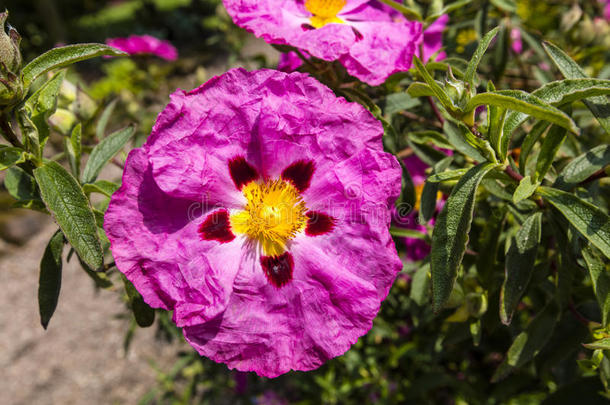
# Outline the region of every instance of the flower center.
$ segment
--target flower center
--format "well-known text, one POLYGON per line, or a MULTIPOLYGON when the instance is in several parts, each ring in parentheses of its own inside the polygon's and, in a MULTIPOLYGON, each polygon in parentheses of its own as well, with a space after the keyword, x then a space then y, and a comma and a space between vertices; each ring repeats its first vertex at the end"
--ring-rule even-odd
POLYGON ((305 0, 305 8, 314 15, 310 19, 311 25, 316 28, 320 28, 329 23, 343 23, 344 21, 337 17, 338 14, 346 4, 347 0, 305 0))
POLYGON ((298 190, 289 182, 282 179, 277 179, 260 183, 252 181, 243 187, 242 191, 247 201, 245 209, 230 216, 231 228, 236 233, 245 234, 253 240, 259 241, 266 256, 279 256, 285 251, 286 243, 300 231, 304 229, 307 223, 306 208, 298 190))

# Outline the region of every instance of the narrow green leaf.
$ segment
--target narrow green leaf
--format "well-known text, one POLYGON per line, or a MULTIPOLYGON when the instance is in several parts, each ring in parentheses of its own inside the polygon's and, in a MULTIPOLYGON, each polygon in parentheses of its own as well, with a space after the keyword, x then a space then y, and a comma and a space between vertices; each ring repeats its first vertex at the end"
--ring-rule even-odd
POLYGON ((552 126, 545 137, 541 147, 541 149, 536 162, 535 180, 542 181, 548 170, 552 164, 556 154, 566 138, 567 131, 563 128, 552 126))
POLYGON ((533 147, 540 137, 543 134, 550 124, 544 121, 538 121, 534 126, 527 134, 521 146, 521 150, 519 156, 519 167, 521 175, 526 173, 527 161, 529 155, 533 147))
POLYGON ((74 128, 69 138, 64 138, 65 150, 72 173, 77 179, 80 175, 81 157, 81 147, 82 127, 80 122, 74 128))
POLYGON ((115 99, 106 106, 101 115, 96 126, 96 136, 98 140, 104 139, 107 125, 110 119, 119 99, 115 99))
POLYGON ((49 135, 49 125, 47 121, 49 117, 55 112, 57 104, 57 100, 61 85, 65 77, 65 70, 61 70, 55 74, 52 78, 45 83, 33 94, 25 101, 26 109, 30 112, 32 121, 38 130, 39 143, 44 146, 49 135))
POLYGON ((510 324, 514 313, 526 289, 532 274, 536 256, 537 248, 540 242, 541 234, 541 220, 542 214, 537 212, 526 219, 519 230, 511 240, 511 244, 506 256, 505 277, 501 290, 500 299, 500 317, 503 324, 510 324))
POLYGON ((591 343, 585 344, 583 344, 583 346, 589 349, 594 350, 610 350, 610 338, 603 338, 599 340, 591 343))
POLYGON ((406 91, 412 97, 422 97, 435 96, 435 94, 431 87, 427 84, 419 82, 415 82, 410 84, 406 91))
POLYGON ((23 67, 21 75, 25 89, 28 88, 37 77, 53 69, 61 68, 80 61, 99 56, 105 55, 114 56, 125 55, 125 53, 109 46, 101 44, 79 44, 62 47, 54 48, 39 56, 23 67))
POLYGON ((447 120, 443 123, 443 129, 449 141, 455 148, 457 150, 463 154, 478 162, 484 162, 488 160, 484 154, 485 147, 482 140, 480 140, 473 135, 471 131, 462 124, 460 125, 447 120))
MULTIPOLYGON (((427 70, 420 59, 416 55, 413 61, 418 72, 444 107, 452 111, 456 111, 457 109, 450 98, 441 87, 434 79, 427 70)), ((409 92, 410 95, 415 96, 413 92, 409 92)))
POLYGON ((83 185, 84 192, 88 195, 94 192, 106 195, 107 197, 111 197, 114 192, 116 192, 120 186, 116 183, 104 180, 99 180, 94 183, 88 183, 83 185))
POLYGON ((121 275, 122 280, 123 280, 126 293, 128 297, 130 306, 134 314, 135 320, 140 327, 148 327, 152 325, 154 321, 155 315, 154 309, 152 309, 149 305, 145 303, 142 297, 130 281, 123 275, 121 275))
POLYGON ((440 311, 449 298, 467 245, 470 226, 472 221, 475 199, 475 193, 483 177, 496 166, 490 163, 484 163, 470 169, 460 180, 453 190, 438 217, 432 234, 431 268, 433 292, 433 308, 435 312, 440 311))
POLYGON ((391 7, 400 12, 406 17, 418 21, 422 21, 423 18, 420 13, 416 10, 408 7, 401 3, 399 3, 393 0, 378 0, 382 3, 390 7, 391 7))
POLYGON ((517 336, 508 350, 506 359, 498 368, 492 378, 492 382, 496 382, 505 377, 514 369, 521 367, 533 359, 549 340, 556 325, 560 311, 555 301, 550 301, 544 308, 535 318, 531 320, 527 328, 517 336))
POLYGON ((105 138, 101 140, 99 144, 93 149, 85 167, 81 179, 83 183, 90 183, 95 181, 100 172, 106 163, 124 147, 127 142, 135 132, 135 127, 131 125, 129 126, 117 131, 105 138))
POLYGON ((582 251, 582 254, 588 269, 592 282, 594 291, 602 314, 602 323, 603 327, 608 327, 610 320, 610 271, 602 258, 598 254, 595 249, 590 246, 586 246, 582 251))
POLYGON ((62 275, 62 255, 64 243, 64 236, 60 229, 51 238, 44 252, 40 265, 38 295, 39 311, 42 325, 45 330, 57 306, 60 292, 62 275))
MULTIPOLYGON (((569 79, 587 78, 587 76, 582 68, 566 54, 566 53, 556 46, 548 42, 544 42, 543 47, 563 76, 569 79)), ((607 133, 610 134, 610 104, 605 96, 597 96, 583 101, 587 106, 607 133)))
POLYGON ((603 211, 591 204, 567 192, 552 188, 542 186, 538 188, 538 193, 546 199, 551 204, 561 212, 572 225, 607 257, 610 258, 610 218, 603 211))
POLYGON ((610 164, 610 145, 600 145, 573 159, 561 172, 555 183, 555 187, 563 189, 570 189, 605 167, 610 164))
POLYGON ((469 63, 465 73, 465 81, 470 84, 471 89, 475 89, 475 80, 476 70, 482 58, 494 37, 496 36, 500 28, 501 27, 496 27, 490 31, 482 38, 469 63))
POLYGON ((11 167, 17 164, 25 161, 25 151, 19 148, 15 147, 8 147, 4 145, 0 145, 0 171, 11 167))
POLYGON ((458 0, 444 7, 440 10, 426 17, 425 22, 428 23, 432 23, 437 19, 444 14, 448 14, 458 9, 463 7, 472 2, 472 0, 458 0))
MULTIPOLYGON (((567 129, 575 134, 579 134, 579 129, 571 118, 565 113, 535 96, 519 90, 499 90, 501 91, 482 93, 474 96, 469 102, 466 108, 467 111, 471 111, 479 105, 493 105, 524 113, 541 120, 545 120, 567 129)), ((505 130, 508 138, 512 131, 507 130, 505 123, 505 130)))
MULTIPOLYGON (((438 183, 433 183, 426 181, 422 190, 420 198, 419 211, 418 216, 421 223, 425 223, 430 220, 436 211, 438 190, 439 186, 438 183)), ((434 173, 439 173, 447 169, 453 160, 452 156, 443 159, 434 166, 434 173)))
POLYGON ((428 302, 430 294, 429 295, 430 281, 430 265, 427 263, 417 269, 413 277, 411 285, 410 293, 410 297, 417 305, 422 306, 428 302))
POLYGON ((502 144, 504 144, 503 139, 505 135, 503 131, 504 123, 507 113, 507 109, 498 106, 488 105, 488 138, 492 147, 497 153, 501 161, 505 161, 507 150, 503 150, 502 144))
POLYGON ((409 229, 396 227, 391 227, 390 230, 390 234, 395 237, 401 237, 419 239, 425 240, 427 236, 423 233, 419 231, 413 229, 409 229))
POLYGON ((100 269, 103 264, 103 254, 97 234, 97 229, 92 211, 89 202, 75 178, 56 162, 50 161, 33 171, 40 190, 42 198, 45 204, 67 239, 83 261, 93 269, 100 269))
POLYGON ((388 116, 392 115, 398 112, 412 108, 417 106, 421 104, 421 102, 415 98, 411 96, 405 92, 400 92, 387 95, 385 102, 384 114, 388 116))
POLYGON ((405 165, 401 162, 402 171, 401 186, 401 193, 395 203, 396 211, 399 216, 407 216, 413 209, 416 203, 416 194, 414 184, 410 174, 405 165))
POLYGON ((422 131, 416 131, 410 132, 406 135, 411 141, 419 144, 423 144, 430 143, 436 147, 444 149, 448 149, 453 150, 454 148, 452 144, 448 142, 445 136, 441 133, 436 131, 428 130, 424 130, 422 131))
POLYGON ((22 200, 26 201, 29 200, 40 200, 40 196, 36 187, 36 183, 34 178, 22 169, 18 167, 12 167, 7 170, 4 182, 5 187, 11 196, 12 196, 19 201, 22 200))
POLYGON ((540 183, 536 181, 529 176, 524 176, 521 180, 513 195, 512 200, 514 204, 518 204, 521 201, 525 199, 530 197, 536 190, 540 183))
POLYGON ((436 183, 445 181, 456 180, 460 178, 468 172, 469 168, 464 168, 460 169, 457 169, 445 171, 438 173, 432 175, 428 177, 426 181, 432 183, 436 183))

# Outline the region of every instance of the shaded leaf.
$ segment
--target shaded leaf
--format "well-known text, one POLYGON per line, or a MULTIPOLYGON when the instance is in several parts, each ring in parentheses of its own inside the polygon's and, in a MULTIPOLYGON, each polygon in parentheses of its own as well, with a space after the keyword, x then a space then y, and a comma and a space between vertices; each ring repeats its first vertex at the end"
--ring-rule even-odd
POLYGON ((516 204, 525 199, 530 197, 536 190, 540 183, 535 181, 530 176, 526 176, 522 178, 512 197, 512 201, 516 204))
POLYGON ((107 197, 111 197, 113 193, 117 191, 120 186, 116 183, 104 180, 99 180, 94 183, 88 183, 83 185, 83 189, 86 195, 90 194, 94 192, 106 195, 107 197))
POLYGON ((501 27, 496 27, 483 36, 468 65, 465 74, 464 80, 470 84, 471 89, 475 89, 475 79, 476 71, 477 67, 490 44, 497 34, 500 28, 501 27))
POLYGON ((536 169, 534 178, 539 181, 542 181, 548 170, 552 164, 556 154, 566 138, 567 131, 563 128, 552 126, 545 137, 540 150, 536 163, 536 169))
POLYGON ((601 170, 606 166, 610 164, 610 145, 600 145, 575 158, 567 165, 563 168, 554 185, 555 187, 563 189, 569 189, 584 181, 592 175, 601 170))
POLYGON ((4 184, 8 192, 17 200, 40 200, 40 196, 36 187, 36 183, 34 178, 22 169, 18 167, 12 167, 7 170, 4 182, 4 184))
POLYGON ((42 325, 45 330, 57 306, 60 292, 62 275, 62 255, 64 243, 64 235, 59 229, 52 237, 45 249, 40 265, 38 296, 39 311, 42 325))
POLYGON ((527 162, 528 157, 533 147, 540 137, 548 127, 550 124, 544 121, 541 121, 536 123, 532 129, 527 133, 525 138, 521 146, 521 150, 519 156, 519 168, 521 174, 525 174, 526 170, 527 162))
POLYGON ((90 183, 96 180, 97 177, 106 163, 112 159, 125 145, 134 133, 136 127, 132 126, 129 126, 115 132, 107 137, 101 140, 99 144, 94 147, 86 164, 81 177, 82 183, 90 183))
POLYGON ((152 325, 154 321, 155 315, 154 309, 153 309, 145 303, 142 297, 130 281, 125 276, 121 274, 121 277, 124 283, 125 290, 128 297, 130 306, 134 314, 135 320, 140 327, 148 327, 152 325))
POLYGON ((19 148, 15 147, 8 147, 4 145, 0 145, 0 170, 4 170, 13 166, 16 164, 21 163, 25 161, 25 151, 19 148))
POLYGON ((431 268, 433 292, 433 311, 438 312, 449 299, 458 270, 465 252, 472 220, 475 200, 475 193, 483 177, 496 166, 490 163, 484 163, 470 169, 460 180, 453 190, 437 219, 432 235, 431 268))
POLYGON ((507 325, 510 324, 515 310, 521 299, 526 289, 532 274, 536 256, 537 248, 540 242, 541 234, 541 220, 542 214, 539 212, 528 217, 522 225, 518 232, 511 239, 511 244, 506 256, 505 277, 501 290, 500 301, 500 317, 502 322, 507 325))
POLYGON ((101 115, 96 126, 96 136, 98 140, 104 139, 107 125, 119 99, 115 99, 106 106, 101 115))
POLYGON ((410 297, 417 305, 422 306, 427 303, 429 299, 430 277, 430 266, 428 262, 417 269, 413 277, 411 285, 410 293, 410 297))
MULTIPOLYGON (((436 210, 436 203, 439 185, 437 183, 433 183, 426 181, 422 190, 420 198, 420 203, 418 216, 421 224, 430 220, 436 210)), ((434 173, 438 173, 444 171, 450 165, 453 160, 452 156, 443 159, 434 166, 434 173)))
POLYGON ((610 320, 610 272, 602 259, 592 247, 587 246, 582 250, 582 254, 588 269, 592 281, 593 287, 602 315, 602 323, 603 327, 607 327, 610 320))
POLYGON ((81 156, 81 147, 82 127, 80 122, 73 129, 70 137, 64 137, 64 146, 66 155, 67 155, 69 164, 73 175, 78 178, 80 174, 81 156))

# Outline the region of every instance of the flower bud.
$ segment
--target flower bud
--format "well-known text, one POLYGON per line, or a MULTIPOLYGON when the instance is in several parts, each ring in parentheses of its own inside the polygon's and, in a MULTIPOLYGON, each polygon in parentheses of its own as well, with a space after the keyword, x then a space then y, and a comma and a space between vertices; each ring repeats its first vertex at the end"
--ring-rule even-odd
POLYGON ((452 102, 455 107, 462 108, 466 105, 471 95, 469 90, 464 82, 458 80, 454 77, 450 67, 449 68, 447 77, 445 80, 444 89, 446 93, 452 101, 452 102))
POLYGON ((8 34, 5 29, 5 23, 8 17, 8 11, 0 13, 0 27, 2 28, 0 32, 0 63, 4 64, 5 69, 12 73, 17 73, 20 68, 22 60, 19 48, 21 38, 17 31, 8 24, 8 34))

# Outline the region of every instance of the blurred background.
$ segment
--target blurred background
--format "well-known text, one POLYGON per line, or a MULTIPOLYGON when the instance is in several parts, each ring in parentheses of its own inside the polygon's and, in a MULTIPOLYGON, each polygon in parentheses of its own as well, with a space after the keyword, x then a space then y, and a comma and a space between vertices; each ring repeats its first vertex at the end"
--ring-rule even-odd
MULTIPOLYGON (((587 401, 586 393, 603 390, 595 373, 581 377, 576 360, 584 357, 571 341, 565 344, 569 349, 539 354, 542 372, 519 371, 497 385, 489 382, 517 330, 486 329, 483 340, 474 344, 469 323, 460 317, 461 300, 443 318, 433 315, 425 298, 412 288, 414 270, 423 265, 421 261, 407 262, 371 331, 346 354, 309 373, 293 372, 272 380, 230 370, 196 354, 185 342, 167 313, 157 312, 157 321, 150 328, 137 328, 120 290, 98 288, 73 260, 65 269, 59 306, 47 331, 40 326, 36 301, 39 259, 48 240, 56 228, 46 215, 12 207, 14 199, 5 191, 0 192, 0 359, 0 404, 352 404, 375 403, 442 404, 547 404, 600 403, 587 401)), ((67 78, 81 99, 65 101, 55 115, 51 140, 59 145, 73 115, 86 119, 88 102, 96 112, 113 105, 108 131, 137 123, 136 147, 145 140, 157 115, 176 88, 191 89, 235 65, 249 68, 276 67, 279 52, 235 26, 218 0, 2 0, 0 8, 10 10, 9 22, 21 33, 24 62, 55 46, 84 42, 103 42, 107 39, 145 33, 169 41, 178 49, 179 58, 172 63, 149 57, 97 59, 70 67, 67 78)), ((524 49, 510 51, 510 46, 500 47, 482 70, 491 78, 502 66, 496 85, 502 88, 534 89, 552 78, 541 54, 539 38, 551 39, 572 53, 591 75, 610 76, 608 61, 608 23, 597 18, 603 7, 596 1, 476 0, 454 12, 443 38, 448 55, 469 59, 482 32, 501 24, 505 33, 499 39, 509 45, 511 28, 520 29, 524 49)), ((568 319, 556 329, 554 350, 561 344, 564 331, 571 331, 570 339, 582 339, 588 331, 575 320, 568 319)), ((115 166, 108 167, 101 177, 117 181, 126 150, 115 166)), ((376 98, 390 115, 405 107, 389 106, 380 90, 376 98)), ((397 248, 404 253, 404 241, 397 240, 397 248)), ((524 322, 533 315, 524 312, 524 322)), ((497 307, 487 311, 497 315, 497 307)))

